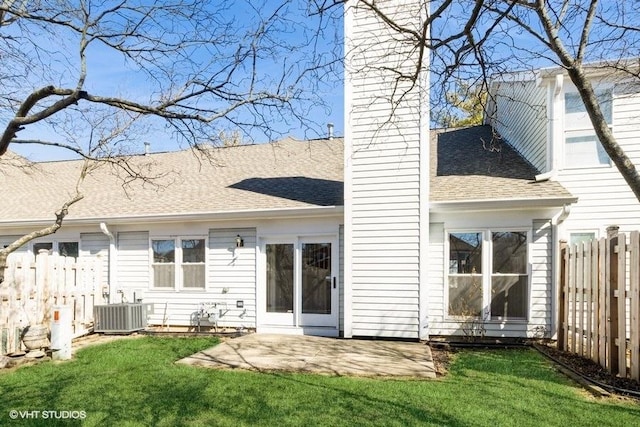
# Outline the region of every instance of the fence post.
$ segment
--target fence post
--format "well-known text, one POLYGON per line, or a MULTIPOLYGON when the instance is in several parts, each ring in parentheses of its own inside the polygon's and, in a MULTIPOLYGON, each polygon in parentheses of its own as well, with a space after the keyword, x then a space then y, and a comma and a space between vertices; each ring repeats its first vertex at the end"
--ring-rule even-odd
POLYGON ((626 321, 626 284, 627 280, 626 275, 626 234, 620 233, 618 237, 618 282, 617 291, 615 295, 618 312, 617 334, 618 338, 617 342, 618 374, 622 377, 627 377, 626 341, 627 332, 626 321))
POLYGON ((559 321, 558 334, 558 346, 560 350, 565 351, 567 350, 567 318, 568 300, 566 292, 567 283, 567 265, 568 259, 567 240, 560 240, 560 277, 558 293, 558 307, 559 311, 558 316, 559 321))
POLYGON ((629 333, 630 337, 630 375, 633 380, 640 381, 640 233, 634 230, 630 235, 630 306, 630 329, 629 333))
POLYGON ((576 332, 575 336, 577 353, 581 356, 585 356, 585 321, 585 287, 584 264, 585 258, 583 241, 576 245, 576 268, 575 295, 576 301, 575 306, 576 314, 576 332))
POLYGON ((591 249, 592 247, 591 242, 583 242, 584 264, 583 262, 584 270, 583 274, 584 280, 584 304, 583 302, 585 328, 584 331, 585 339, 584 356, 590 359, 593 359, 593 297, 592 274, 592 264, 593 266, 591 249))
POLYGON ((608 243, 609 241, 607 266, 608 276, 608 292, 606 293, 607 318, 607 344, 608 371, 610 374, 617 375, 619 371, 619 361, 617 356, 618 326, 618 305, 614 304, 618 286, 618 263, 619 254, 617 250, 618 242, 618 231, 619 227, 615 226, 607 227, 608 243))
POLYGON ((569 351, 576 354, 578 350, 577 343, 577 313, 578 309, 577 302, 577 288, 576 284, 577 280, 576 274, 577 254, 577 245, 569 245, 569 259, 568 268, 569 274, 568 279, 568 284, 567 299, 569 300, 568 317, 568 322, 569 324, 567 337, 569 341, 569 351))
POLYGON ((599 298, 599 261, 598 240, 593 240, 590 242, 591 250, 591 257, 590 261, 591 265, 591 307, 592 311, 591 316, 592 321, 591 338, 591 360, 597 363, 599 362, 599 324, 600 320, 599 315, 599 307, 600 303, 599 298))

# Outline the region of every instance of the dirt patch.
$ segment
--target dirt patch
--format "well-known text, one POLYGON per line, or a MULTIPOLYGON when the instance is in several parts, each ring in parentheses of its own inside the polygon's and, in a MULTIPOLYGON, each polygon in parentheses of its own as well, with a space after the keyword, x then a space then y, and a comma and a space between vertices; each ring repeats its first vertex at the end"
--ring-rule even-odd
POLYGON ((138 338, 144 335, 138 333, 115 335, 110 335, 94 333, 77 338, 72 341, 72 352, 75 356, 75 354, 78 350, 88 346, 106 343, 111 342, 117 340, 138 338))
POLYGON ((444 346, 431 346, 431 351, 432 357, 434 364, 437 378, 442 378, 448 374, 452 354, 450 349, 444 346))

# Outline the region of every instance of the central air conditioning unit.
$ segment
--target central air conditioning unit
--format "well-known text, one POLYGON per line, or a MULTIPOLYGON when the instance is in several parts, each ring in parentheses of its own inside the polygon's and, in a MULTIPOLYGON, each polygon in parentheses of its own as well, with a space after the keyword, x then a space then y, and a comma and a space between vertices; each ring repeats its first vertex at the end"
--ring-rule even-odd
POLYGON ((98 305, 94 307, 94 332, 111 333, 130 333, 144 329, 147 325, 147 314, 151 304, 133 303, 122 303, 120 304, 98 305))

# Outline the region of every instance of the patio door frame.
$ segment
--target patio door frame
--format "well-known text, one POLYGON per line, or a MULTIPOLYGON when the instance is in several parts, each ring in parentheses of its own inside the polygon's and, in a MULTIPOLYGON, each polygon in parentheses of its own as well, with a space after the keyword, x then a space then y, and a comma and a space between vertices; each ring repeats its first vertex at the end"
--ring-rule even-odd
POLYGON ((259 249, 260 250, 256 298, 257 332, 300 334, 331 336, 338 336, 339 322, 339 242, 338 235, 330 234, 299 234, 301 235, 267 236, 260 238, 259 249), (302 314, 302 245, 313 243, 331 243, 331 276, 330 280, 331 292, 331 314, 302 314), (294 275, 293 298, 293 309, 291 313, 279 313, 267 312, 267 260, 266 247, 270 244, 292 244, 294 251, 294 275))

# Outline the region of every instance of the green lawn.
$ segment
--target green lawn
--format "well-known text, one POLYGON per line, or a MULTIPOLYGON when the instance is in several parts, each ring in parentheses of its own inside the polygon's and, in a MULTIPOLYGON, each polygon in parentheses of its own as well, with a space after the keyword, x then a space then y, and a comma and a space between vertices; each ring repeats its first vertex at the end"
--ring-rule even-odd
POLYGON ((61 411, 84 411, 86 416, 81 425, 99 426, 108 425, 127 426, 150 425, 158 426, 257 425, 275 426, 346 425, 404 426, 411 425, 488 426, 624 426, 640 424, 640 404, 593 398, 552 369, 548 362, 533 350, 465 351, 458 353, 447 377, 441 380, 422 381, 386 380, 313 375, 220 371, 175 364, 175 360, 212 345, 216 341, 205 338, 145 338, 121 340, 80 350, 75 360, 61 363, 44 363, 11 371, 0 372, 0 425, 80 425, 80 421, 50 420, 52 416, 65 414, 61 411), (40 413, 38 418, 11 420, 11 411, 57 411, 57 413, 40 413))

